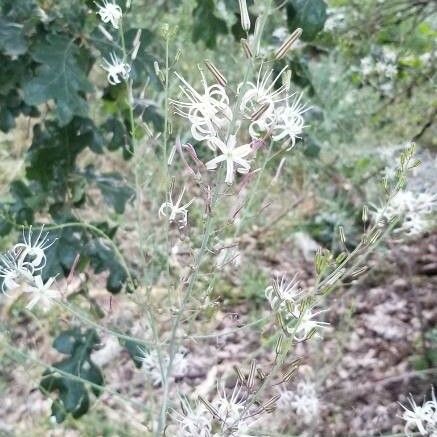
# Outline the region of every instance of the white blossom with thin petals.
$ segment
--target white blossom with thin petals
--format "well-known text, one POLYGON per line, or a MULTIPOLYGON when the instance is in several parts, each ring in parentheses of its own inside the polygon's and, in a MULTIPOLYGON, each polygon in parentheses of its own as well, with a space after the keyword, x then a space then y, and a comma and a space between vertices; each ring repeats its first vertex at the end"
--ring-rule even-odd
POLYGON ((168 217, 168 220, 171 222, 177 221, 180 227, 185 227, 187 224, 188 207, 191 205, 194 200, 194 198, 185 204, 181 206, 181 201, 185 191, 185 186, 179 196, 176 202, 177 203, 173 203, 172 195, 170 193, 170 200, 163 203, 160 208, 158 214, 160 216, 168 217))
MULTIPOLYGON (((274 70, 267 70, 261 78, 262 70, 262 66, 259 71, 256 84, 249 82, 245 85, 249 88, 245 91, 241 99, 240 110, 245 116, 249 117, 263 105, 267 104, 269 105, 267 109, 264 113, 266 116, 274 112, 274 105, 287 99, 286 87, 283 84, 276 89, 275 86, 282 76, 287 67, 281 70, 279 74, 272 80, 271 79, 274 70)), ((242 82, 237 89, 240 90, 244 85, 242 82)))
POLYGON ((409 236, 421 235, 429 226, 431 214, 436 210, 437 204, 437 195, 426 192, 415 192, 407 190, 401 190, 395 195, 385 207, 380 208, 376 208, 375 213, 376 220, 384 219, 388 221, 396 217, 400 219, 398 231, 409 236))
POLYGON ((249 437, 249 430, 255 423, 257 419, 253 420, 253 413, 256 408, 248 405, 249 399, 244 388, 237 382, 234 387, 230 396, 227 393, 224 383, 217 385, 217 396, 211 403, 219 415, 219 420, 221 424, 221 430, 224 435, 235 437, 249 437))
POLYGON ((214 158, 206 163, 206 167, 208 170, 212 170, 216 169, 219 163, 224 162, 226 163, 226 175, 225 182, 228 184, 232 184, 234 180, 235 170, 240 173, 245 174, 249 172, 250 168, 250 162, 245 157, 252 152, 252 148, 250 144, 246 144, 241 146, 236 147, 237 140, 235 135, 230 135, 226 144, 218 138, 211 138, 209 141, 222 152, 222 154, 214 158))
POLYGON ((181 397, 180 401, 181 407, 181 412, 174 410, 173 415, 174 420, 178 423, 177 437, 211 437, 212 424, 211 421, 212 418, 210 414, 203 406, 196 403, 194 409, 186 399, 181 397))
POLYGON ((310 109, 310 108, 301 103, 302 94, 300 95, 292 101, 291 106, 287 100, 286 106, 282 106, 276 109, 275 112, 276 121, 272 133, 272 139, 275 141, 289 141, 291 145, 290 144, 289 150, 296 144, 296 139, 300 139, 304 129, 306 126, 303 118, 303 114, 310 109))
POLYGON ((49 309, 53 305, 53 300, 59 297, 58 291, 51 288, 55 280, 55 277, 50 277, 44 284, 44 282, 40 274, 34 277, 34 285, 27 287, 24 291, 31 294, 31 299, 25 308, 32 310, 37 303, 45 311, 49 309))
POLYGON ((293 312, 286 314, 285 318, 286 328, 289 334, 291 334, 296 341, 303 341, 309 338, 309 336, 313 334, 320 338, 319 329, 323 329, 329 326, 329 323, 318 320, 315 318, 327 310, 323 310, 315 311, 311 308, 296 306, 293 312))
POLYGON ((404 411, 401 417, 406 421, 404 431, 407 436, 413 436, 417 430, 422 436, 429 436, 433 437, 437 436, 437 403, 434 392, 432 388, 432 400, 423 403, 422 406, 417 405, 411 394, 409 399, 410 409, 401 404, 404 411))
POLYGON ((30 265, 23 266, 20 261, 20 258, 12 251, 0 255, 0 277, 2 280, 2 292, 7 295, 10 292, 20 288, 25 285, 32 284, 33 282, 33 274, 34 270, 32 266, 30 265))
POLYGON ((23 229, 23 242, 15 245, 12 250, 15 253, 19 260, 20 265, 25 267, 27 266, 32 268, 32 272, 41 270, 45 267, 47 260, 45 253, 45 251, 55 243, 56 239, 50 241, 48 232, 43 235, 44 226, 42 226, 35 240, 33 237, 32 226, 30 226, 27 236, 23 229))
POLYGON ((287 282, 286 276, 283 276, 274 280, 272 285, 268 286, 265 291, 265 295, 273 309, 279 310, 277 309, 285 310, 287 305, 296 305, 299 301, 302 296, 303 291, 297 279, 297 273, 291 281, 287 282))
POLYGON ((317 330, 328 327, 329 323, 319 321, 315 318, 327 310, 317 311, 306 302, 305 294, 300 285, 296 274, 291 281, 287 282, 285 277, 275 279, 272 285, 268 286, 265 291, 265 295, 270 304, 272 310, 280 316, 284 323, 283 330, 297 341, 304 341, 312 335, 320 336, 317 330))
POLYGON ((104 63, 102 67, 107 73, 107 77, 108 81, 111 85, 115 85, 120 84, 123 80, 127 80, 129 76, 131 69, 130 65, 126 63, 119 59, 115 53, 110 53, 110 60, 104 59, 104 63))
POLYGON ((198 92, 180 75, 177 72, 176 75, 181 82, 180 89, 188 101, 174 100, 173 98, 171 101, 175 108, 175 113, 188 119, 191 124, 191 133, 196 140, 201 141, 217 135, 219 130, 227 126, 232 118, 232 111, 229 105, 229 99, 223 86, 216 84, 209 87, 201 70, 203 88, 203 92, 198 92))
POLYGON ((298 383, 295 391, 280 389, 280 398, 277 403, 279 409, 283 411, 294 411, 297 417, 301 419, 303 423, 308 424, 306 425, 313 423, 319 415, 320 409, 320 402, 317 395, 315 384, 308 380, 305 380, 298 383))
POLYGON ((96 12, 104 23, 110 23, 115 29, 119 29, 119 23, 122 17, 122 9, 113 1, 107 0, 103 0, 102 3, 95 2, 96 6, 100 9, 96 12))
MULTIPOLYGON (((161 353, 161 357, 156 349, 148 351, 140 348, 141 355, 136 358, 142 362, 142 366, 147 378, 153 386, 158 386, 163 384, 163 372, 166 373, 170 360, 168 355, 164 352, 161 353)), ((171 377, 176 378, 180 378, 184 376, 188 369, 188 362, 186 358, 186 355, 182 350, 175 353, 172 363, 172 373, 171 377)))

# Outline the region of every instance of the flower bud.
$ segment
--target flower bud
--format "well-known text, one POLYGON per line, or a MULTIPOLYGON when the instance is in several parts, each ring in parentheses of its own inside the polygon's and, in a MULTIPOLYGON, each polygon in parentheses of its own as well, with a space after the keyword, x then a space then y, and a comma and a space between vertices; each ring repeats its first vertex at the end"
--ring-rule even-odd
POLYGON ((279 48, 275 54, 274 59, 278 60, 283 58, 294 43, 296 41, 299 39, 302 33, 302 29, 301 28, 297 28, 284 42, 279 48))
POLYGON ((241 17, 241 25, 244 31, 248 32, 249 31, 251 26, 250 19, 247 6, 246 0, 239 0, 240 13, 241 17))
POLYGON ((249 373, 247 380, 247 388, 251 391, 254 385, 256 370, 256 362, 257 361, 253 360, 251 361, 251 365, 249 373))
POLYGON ((215 65, 208 60, 204 60, 205 64, 208 69, 214 77, 219 84, 224 87, 226 86, 227 82, 226 78, 224 76, 215 66, 215 65))
POLYGON ((249 44, 247 40, 243 38, 242 37, 241 42, 242 46, 246 57, 249 59, 253 58, 253 54, 249 44))

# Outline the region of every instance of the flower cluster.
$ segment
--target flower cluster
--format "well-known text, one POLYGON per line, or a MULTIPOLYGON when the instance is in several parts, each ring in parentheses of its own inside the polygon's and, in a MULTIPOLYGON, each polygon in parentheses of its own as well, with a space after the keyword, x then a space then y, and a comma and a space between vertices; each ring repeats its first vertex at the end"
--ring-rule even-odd
POLYGON ((254 359, 248 372, 245 376, 241 369, 236 367, 238 380, 229 394, 224 383, 217 383, 217 395, 211 402, 200 396, 193 409, 186 399, 181 399, 181 412, 175 412, 173 416, 179 427, 179 437, 197 437, 198 435, 206 437, 215 436, 242 437, 251 435, 251 430, 264 413, 270 413, 276 409, 276 403, 281 396, 277 395, 262 404, 254 400, 252 395, 257 392, 255 388, 256 380, 255 375, 259 370, 254 359))
POLYGON ((393 82, 396 78, 398 74, 398 58, 396 52, 387 47, 383 47, 383 49, 378 52, 373 53, 361 59, 360 66, 360 70, 365 80, 375 85, 377 85, 383 94, 388 95, 392 92, 393 86, 393 82))
POLYGON ((203 90, 197 92, 181 75, 175 73, 181 83, 180 88, 184 100, 171 100, 175 113, 187 119, 191 125, 191 135, 199 142, 203 141, 211 150, 220 152, 217 156, 206 163, 206 168, 213 171, 223 162, 226 166, 226 184, 232 184, 235 178, 235 172, 245 174, 249 172, 251 167, 249 156, 256 153, 255 141, 269 137, 275 142, 285 142, 292 148, 302 133, 305 126, 303 115, 309 108, 301 103, 301 97, 289 93, 287 84, 279 85, 279 81, 284 77, 285 68, 273 79, 273 70, 268 70, 263 73, 263 68, 260 69, 256 83, 239 83, 235 97, 238 104, 233 112, 231 108, 231 100, 227 93, 229 89, 225 78, 212 64, 207 62, 208 69, 214 74, 218 83, 210 86, 206 81, 204 73, 200 71, 203 90), (243 126, 247 126, 247 133, 250 138, 250 142, 240 145, 237 135, 237 131, 242 130, 243 126))
POLYGON ((298 383, 295 391, 287 390, 281 390, 280 393, 281 397, 278 401, 278 408, 283 411, 293 410, 298 417, 306 424, 310 424, 318 417, 320 406, 320 402, 318 398, 315 386, 312 382, 306 380, 298 383))
POLYGON ((397 216, 400 220, 400 226, 397 230, 409 236, 414 236, 423 233, 429 226, 429 219, 431 215, 436 208, 437 204, 437 195, 426 192, 416 192, 405 190, 401 190, 391 200, 388 205, 384 208, 377 209, 376 214, 377 220, 384 219, 389 221, 397 216))
POLYGON ((34 238, 31 226, 27 234, 23 230, 23 242, 17 244, 8 252, 0 256, 0 277, 2 281, 1 291, 8 296, 11 292, 22 291, 29 294, 30 300, 26 307, 28 309, 33 309, 35 305, 40 304, 42 308, 46 309, 50 307, 52 303, 52 299, 58 297, 58 291, 50 289, 55 279, 53 276, 44 283, 43 274, 43 270, 46 265, 47 259, 45 252, 56 240, 49 241, 48 233, 43 234, 43 227, 35 238, 34 238))
MULTIPOLYGON (((112 85, 116 85, 128 79, 131 70, 131 66, 123 60, 121 60, 113 51, 110 55, 109 60, 104 58, 102 67, 107 73, 107 80, 112 85)), ((103 0, 103 3, 95 3, 98 8, 97 14, 99 15, 103 23, 110 23, 114 29, 119 29, 123 15, 121 7, 112 0, 103 0)), ((112 41, 112 36, 103 28, 101 28, 102 32, 112 41)))
POLYGON ((268 286, 265 291, 265 295, 271 306, 272 310, 276 313, 284 331, 287 335, 291 336, 297 341, 303 341, 309 338, 313 335, 319 335, 317 329, 326 327, 328 323, 322 322, 314 319, 320 314, 325 311, 316 311, 303 291, 300 286, 296 275, 288 284, 285 277, 275 279, 272 285, 268 286))
POLYGON ((203 405, 196 403, 194 409, 186 399, 181 397, 180 402, 181 408, 181 412, 174 410, 173 417, 176 422, 178 427, 176 437, 210 437, 212 434, 212 418, 209 412, 203 405))
POLYGON ((402 417, 405 422, 405 433, 407 436, 414 435, 416 430, 423 436, 437 436, 437 401, 435 396, 434 389, 432 389, 432 400, 424 402, 422 406, 416 404, 416 403, 411 395, 409 401, 411 410, 401 404, 404 410, 402 417))
MULTIPOLYGON (((163 351, 158 352, 156 349, 150 350, 140 349, 141 355, 136 357, 140 361, 142 362, 142 367, 150 383, 155 387, 162 385, 165 374, 169 366, 170 357, 163 351)), ((167 375, 176 379, 182 378, 186 373, 188 369, 188 363, 186 355, 183 351, 179 351, 174 354, 172 365, 172 375, 167 375)))

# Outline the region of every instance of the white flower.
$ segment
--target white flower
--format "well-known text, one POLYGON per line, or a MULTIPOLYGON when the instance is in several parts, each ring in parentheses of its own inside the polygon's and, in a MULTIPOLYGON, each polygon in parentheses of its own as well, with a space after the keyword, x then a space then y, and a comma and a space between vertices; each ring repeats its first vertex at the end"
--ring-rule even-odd
POLYGON ((390 63, 395 63, 396 61, 397 56, 395 51, 392 49, 388 47, 383 47, 383 56, 386 61, 390 63))
POLYGON ((286 140, 291 142, 290 150, 294 146, 297 138, 301 138, 300 136, 302 133, 305 126, 302 114, 311 109, 300 103, 302 96, 302 94, 293 100, 293 101, 290 107, 288 100, 286 106, 280 107, 275 110, 276 121, 273 130, 272 140, 279 141, 286 140))
POLYGON ((402 417, 406 422, 404 431, 407 436, 415 435, 410 431, 414 431, 417 429, 422 436, 433 436, 437 435, 437 404, 434 392, 432 389, 432 400, 426 402, 421 406, 417 405, 412 396, 410 395, 409 403, 410 403, 411 410, 401 404, 404 410, 402 417))
POLYGON ((300 286, 296 274, 291 281, 287 283, 285 277, 275 279, 272 285, 268 286, 265 291, 265 295, 269 302, 273 311, 277 312, 281 317, 284 323, 283 329, 297 341, 305 341, 311 334, 320 335, 315 331, 320 328, 325 328, 329 323, 314 320, 314 318, 327 310, 316 311, 307 304, 305 300, 305 294, 300 286))
POLYGON ((297 273, 288 284, 284 275, 281 279, 277 278, 273 281, 273 284, 267 287, 265 291, 265 295, 269 302, 273 310, 287 310, 286 305, 291 305, 293 306, 297 304, 303 292, 297 279, 297 273))
POLYGON ((390 78, 394 78, 397 75, 398 71, 397 66, 392 64, 387 64, 384 73, 386 77, 390 78))
POLYGON ((169 221, 172 222, 176 220, 179 215, 181 217, 177 220, 181 227, 186 226, 187 220, 188 208, 194 200, 194 198, 187 203, 181 206, 180 204, 185 190, 185 186, 179 196, 176 202, 177 203, 173 203, 172 196, 170 193, 170 200, 163 203, 160 208, 158 214, 160 216, 168 217, 169 221))
POLYGON ((242 386, 237 382, 234 387, 230 397, 227 395, 224 383, 221 386, 217 385, 217 392, 218 396, 213 400, 212 404, 218 413, 220 417, 222 432, 230 436, 246 436, 249 428, 254 425, 255 421, 249 421, 249 419, 253 417, 253 408, 248 408, 247 403, 248 397, 242 386))
POLYGON ((263 136, 274 126, 276 121, 276 117, 275 113, 265 115, 264 113, 261 118, 250 123, 249 127, 249 131, 250 137, 254 139, 259 138, 263 136))
POLYGON ((103 3, 99 4, 100 3, 94 2, 99 9, 97 13, 100 17, 103 22, 106 23, 110 22, 115 29, 119 29, 119 23, 122 17, 122 11, 120 7, 115 2, 107 0, 103 0, 103 3))
POLYGON ((285 319, 288 333, 293 335, 293 338, 297 341, 303 341, 313 334, 320 337, 320 334, 316 331, 320 328, 326 328, 330 323, 314 320, 314 318, 327 310, 316 311, 314 312, 312 308, 308 308, 296 306, 293 312, 286 314, 285 319))
POLYGON ((41 270, 45 267, 47 259, 44 251, 54 244, 56 240, 49 241, 48 234, 43 235, 43 225, 36 239, 32 241, 33 237, 32 228, 30 225, 27 237, 23 229, 23 243, 19 243, 14 246, 12 250, 17 256, 19 260, 19 264, 23 267, 31 267, 32 272, 41 270))
POLYGON ((220 415, 221 420, 229 424, 238 423, 245 408, 245 399, 241 394, 242 389, 241 385, 237 382, 231 394, 230 398, 228 398, 224 384, 217 387, 218 396, 213 402, 213 406, 216 408, 220 415))
POLYGON ((382 61, 378 61, 375 66, 376 72, 381 75, 384 75, 386 70, 387 65, 386 63, 382 61))
MULTIPOLYGON (((166 374, 169 363, 169 356, 165 352, 161 352, 161 364, 160 361, 160 355, 156 349, 147 352, 145 349, 140 349, 142 355, 137 357, 142 363, 142 367, 147 377, 154 387, 162 384, 163 380, 163 373, 166 374)), ((172 362, 172 376, 174 378, 180 378, 184 376, 188 369, 188 362, 183 352, 176 352, 172 362)))
POLYGON ((187 400, 181 397, 181 407, 182 413, 174 410, 173 417, 178 423, 178 428, 177 437, 211 437, 211 415, 206 409, 201 406, 196 404, 195 408, 193 409, 187 400))
POLYGON ((428 53, 423 53, 423 54, 419 56, 419 58, 422 64, 427 65, 430 61, 432 56, 431 53, 427 52, 428 53))
POLYGON ((216 84, 209 87, 201 71, 202 83, 204 88, 203 93, 197 92, 183 77, 176 73, 176 75, 182 83, 180 87, 181 90, 188 100, 187 102, 175 100, 171 100, 175 108, 175 112, 179 115, 188 119, 191 124, 191 133, 196 140, 201 141, 216 136, 219 129, 226 126, 232 118, 232 111, 229 105, 229 99, 223 86, 216 84))
POLYGON ((9 291, 12 291, 19 288, 24 285, 33 283, 33 268, 30 264, 26 266, 22 265, 14 252, 7 252, 6 254, 0 255, 0 278, 2 278, 2 292, 7 295, 9 291))
POLYGON ((34 285, 28 287, 23 291, 27 292, 32 293, 32 297, 26 308, 32 310, 36 304, 40 304, 44 310, 49 309, 53 303, 52 299, 58 298, 58 291, 50 289, 55 279, 54 277, 49 278, 44 285, 43 278, 39 275, 34 277, 34 285))
POLYGON ((319 401, 315 387, 313 383, 309 381, 302 381, 298 383, 294 398, 291 403, 292 408, 295 410, 297 416, 302 418, 302 419, 305 424, 309 424, 313 422, 317 417, 319 413, 319 401))
POLYGON ((111 85, 115 85, 120 83, 124 80, 128 79, 131 68, 129 64, 123 62, 119 59, 115 53, 111 53, 110 57, 110 61, 104 59, 105 64, 101 66, 107 73, 107 77, 108 81, 111 85))
POLYGON ((373 73, 374 69, 373 61, 371 57, 369 56, 365 56, 367 57, 362 58, 360 62, 361 69, 364 76, 367 76, 373 73))
POLYGON ((318 417, 320 408, 320 402, 318 398, 315 386, 312 382, 306 380, 298 383, 295 391, 282 389, 280 387, 279 391, 280 397, 277 403, 278 407, 282 412, 293 410, 298 417, 307 425, 312 423, 318 417))
POLYGON ((228 184, 232 184, 234 179, 235 167, 238 172, 244 174, 248 173, 250 169, 250 162, 243 158, 253 151, 250 144, 246 144, 241 146, 236 147, 236 135, 230 135, 226 145, 220 138, 211 138, 209 141, 222 152, 222 154, 214 158, 206 163, 206 167, 209 171, 217 168, 218 163, 225 161, 226 163, 226 175, 225 182, 228 184))
MULTIPOLYGON (((286 88, 283 84, 277 89, 273 88, 277 82, 281 77, 283 73, 288 67, 283 68, 273 81, 269 85, 269 81, 273 73, 273 70, 267 70, 261 79, 262 66, 258 73, 257 84, 250 82, 247 85, 249 89, 243 94, 240 105, 240 111, 245 115, 249 117, 261 107, 265 104, 270 105, 263 115, 266 116, 272 114, 274 110, 274 104, 283 101, 287 99, 286 88)), ((243 85, 244 84, 239 84, 238 91, 243 85)))
MULTIPOLYGON (((269 83, 274 70, 267 70, 261 80, 262 66, 259 71, 256 84, 250 82, 248 85, 249 89, 243 94, 240 105, 240 110, 246 117, 250 118, 259 110, 263 107, 263 111, 257 120, 252 121, 249 127, 249 133, 252 138, 257 138, 264 134, 274 126, 276 122, 275 105, 286 100, 290 97, 286 92, 287 88, 284 84, 275 89, 276 84, 288 66, 281 70, 274 80, 269 83)), ((243 85, 239 84, 238 92, 243 85)))
POLYGON ((426 192, 414 192, 407 190, 401 190, 391 200, 387 206, 383 208, 377 208, 375 214, 377 220, 383 219, 390 220, 395 217, 399 217, 400 221, 400 228, 397 230, 410 236, 418 235, 424 231, 428 226, 429 221, 428 219, 435 209, 437 205, 437 195, 426 192))

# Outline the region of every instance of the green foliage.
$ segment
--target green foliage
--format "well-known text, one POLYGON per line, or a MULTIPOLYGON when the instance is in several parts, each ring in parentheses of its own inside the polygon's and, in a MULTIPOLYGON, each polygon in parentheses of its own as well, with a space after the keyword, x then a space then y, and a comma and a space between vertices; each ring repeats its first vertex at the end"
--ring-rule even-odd
POLYGON ((212 49, 216 47, 217 37, 222 34, 227 34, 227 25, 225 21, 217 17, 214 13, 215 5, 214 0, 198 0, 195 8, 193 12, 193 19, 194 17, 192 37, 194 42, 202 40, 207 47, 212 49))
POLYGON ((326 20, 326 5, 324 0, 288 0, 286 7, 288 23, 288 28, 292 31, 299 27, 303 29, 303 32, 301 38, 305 41, 312 41, 323 28, 326 20))
POLYGON ((93 239, 88 244, 86 248, 86 253, 90 258, 91 264, 97 274, 109 269, 109 274, 107 278, 106 286, 109 292, 114 293, 120 292, 127 279, 127 273, 124 267, 123 267, 111 248, 106 245, 100 240, 93 239))
POLYGON ((132 340, 126 340, 122 342, 122 344, 126 349, 128 352, 130 357, 133 361, 136 368, 141 368, 142 365, 142 361, 138 358, 140 357, 144 354, 143 350, 143 346, 136 342, 132 340))
MULTIPOLYGON (((58 239, 49 252, 45 275, 69 274, 76 258, 80 259, 83 266, 90 265, 98 272, 108 271, 107 285, 110 292, 121 291, 127 277, 126 269, 122 267, 111 249, 101 243, 92 232, 79 226, 64 227, 65 223, 78 223, 78 210, 92 203, 97 188, 104 202, 117 214, 123 214, 127 204, 134 194, 128 183, 115 171, 101 172, 92 167, 81 168, 78 162, 83 153, 101 154, 121 150, 125 159, 131 158, 129 124, 125 90, 121 87, 103 88, 104 104, 98 125, 89 116, 89 100, 96 87, 89 79, 89 72, 97 60, 95 56, 97 52, 106 57, 112 48, 96 31, 98 19, 89 13, 89 3, 60 1, 52 9, 43 11, 34 0, 16 2, 5 0, 1 5, 2 17, 0 21, 0 130, 7 132, 15 126, 15 118, 21 114, 32 117, 40 117, 39 110, 44 104, 46 115, 34 125, 31 145, 25 156, 25 177, 11 182, 8 195, 0 199, 0 235, 6 235, 22 225, 37 225, 34 218, 40 214, 49 215, 51 221, 63 227, 53 231, 53 237, 58 239)), ((151 76, 154 87, 153 58, 146 51, 142 50, 133 65, 134 82, 142 85, 151 76)), ((142 118, 156 126, 162 126, 162 117, 153 105, 149 104, 146 108, 141 108, 142 118)), ((153 33, 143 28, 141 39, 143 49, 147 48, 153 40, 153 33)), ((126 43, 131 45, 138 29, 131 29, 126 32, 126 43)), ((111 229, 108 222, 100 222, 99 228, 111 229)))
MULTIPOLYGON (((56 419, 57 423, 63 422, 69 413, 75 418, 79 418, 88 411, 90 403, 89 393, 83 381, 76 379, 69 378, 66 374, 71 375, 99 386, 103 386, 104 381, 103 376, 100 370, 93 362, 90 357, 91 353, 100 341, 95 331, 90 329, 83 333, 77 328, 62 332, 54 341, 53 346, 59 353, 67 355, 69 357, 55 364, 52 367, 64 373, 55 372, 57 370, 47 369, 44 373, 40 384, 40 388, 44 393, 56 391, 59 397, 52 402, 52 414, 56 419)), ((99 396, 101 390, 94 386, 90 389, 95 396, 99 396)))
POLYGON ((34 77, 23 86, 24 101, 30 105, 38 105, 53 99, 56 103, 56 115, 61 126, 65 125, 71 121, 74 115, 87 116, 87 104, 83 94, 94 91, 84 70, 78 63, 78 56, 84 57, 83 49, 76 46, 73 39, 68 39, 62 35, 51 36, 31 48, 30 55, 34 61, 41 65, 36 68, 34 77))
POLYGON ((24 37, 23 32, 23 26, 19 24, 7 21, 1 18, 0 19, 0 48, 7 56, 16 57, 23 54, 27 52, 27 43, 24 37))

